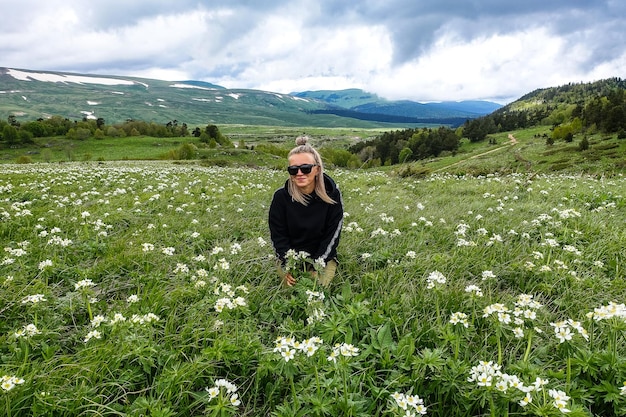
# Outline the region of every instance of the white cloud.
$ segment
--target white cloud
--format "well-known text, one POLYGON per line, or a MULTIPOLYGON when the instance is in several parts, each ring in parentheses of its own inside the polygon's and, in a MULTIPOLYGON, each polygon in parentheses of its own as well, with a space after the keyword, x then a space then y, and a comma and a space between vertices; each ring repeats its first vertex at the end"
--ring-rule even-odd
POLYGON ((255 88, 282 93, 302 90, 361 88, 391 99, 434 100, 486 99, 511 100, 538 88, 626 75, 626 33, 623 29, 626 7, 615 0, 592 2, 586 0, 509 2, 482 0, 470 3, 435 0, 390 0, 386 2, 361 2, 296 0, 277 0, 253 3, 246 0, 182 0, 175 2, 147 0, 126 1, 118 0, 49 0, 43 3, 33 0, 5 0, 12 16, 0 28, 0 65, 15 68, 143 77, 170 80, 202 80, 234 88, 255 88))
MULTIPOLYGON (((265 36, 261 33, 252 33, 250 36, 268 40, 270 52, 260 56, 251 50, 245 55, 253 58, 250 65, 245 68, 233 82, 242 82, 248 87, 285 93, 310 89, 332 89, 365 86, 370 78, 388 69, 391 61, 392 45, 384 28, 372 26, 368 27, 355 27, 331 28, 321 31, 314 29, 295 29, 272 36, 265 36), (304 48, 301 39, 306 39, 304 48), (285 36, 286 32, 293 35, 285 36)), ((251 44, 256 51, 262 45, 251 44)))

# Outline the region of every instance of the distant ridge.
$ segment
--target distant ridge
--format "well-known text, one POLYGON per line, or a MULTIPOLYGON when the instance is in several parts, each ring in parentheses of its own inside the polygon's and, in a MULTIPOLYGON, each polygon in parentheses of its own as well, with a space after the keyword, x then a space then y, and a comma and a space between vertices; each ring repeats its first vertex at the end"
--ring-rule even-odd
POLYGON ((441 119, 460 118, 465 119, 479 117, 490 113, 502 107, 500 104, 486 101, 472 101, 420 103, 408 100, 391 101, 381 98, 375 94, 358 89, 330 90, 295 92, 290 94, 300 97, 321 100, 331 105, 361 113, 381 114, 421 119, 441 119))
POLYGON ((421 125, 442 125, 457 126, 468 120, 487 114, 500 106, 495 103, 477 102, 420 103, 409 101, 389 101, 359 89, 332 91, 310 91, 287 94, 248 89, 229 89, 209 82, 193 80, 169 81, 123 76, 86 74, 6 68, 0 68, 0 118, 14 116, 18 120, 32 120, 56 115, 72 119, 103 119, 109 124, 119 123, 130 119, 165 123, 174 120, 190 125, 223 124, 340 127, 413 127, 421 125))

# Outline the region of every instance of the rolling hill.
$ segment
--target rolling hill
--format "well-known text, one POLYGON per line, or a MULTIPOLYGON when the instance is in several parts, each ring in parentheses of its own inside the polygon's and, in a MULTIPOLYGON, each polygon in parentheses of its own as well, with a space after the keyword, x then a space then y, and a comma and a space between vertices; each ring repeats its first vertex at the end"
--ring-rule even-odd
POLYGON ((109 124, 119 123, 130 119, 165 123, 174 120, 192 125, 222 124, 273 125, 279 126, 368 127, 439 125, 457 126, 468 120, 490 113, 499 105, 487 102, 431 103, 425 104, 408 101, 388 101, 361 90, 350 90, 285 94, 249 89, 229 89, 210 83, 191 80, 175 82, 134 77, 39 71, 22 69, 0 68, 0 117, 6 119, 12 115, 18 120, 33 120, 57 115, 71 119, 93 119, 102 118, 109 124))

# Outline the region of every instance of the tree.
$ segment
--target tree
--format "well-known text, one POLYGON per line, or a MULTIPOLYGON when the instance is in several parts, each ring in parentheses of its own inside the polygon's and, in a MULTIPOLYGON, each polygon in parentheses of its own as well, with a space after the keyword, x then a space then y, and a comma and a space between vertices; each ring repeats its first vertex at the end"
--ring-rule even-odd
POLYGON ((71 128, 67 131, 66 136, 67 138, 71 140, 73 140, 77 139, 77 135, 76 130, 77 129, 71 128))
POLYGON ((206 126, 205 131, 211 139, 212 138, 219 142, 217 139, 221 134, 219 131, 219 129, 216 125, 210 124, 206 126))
POLYGON ((24 123, 20 128, 20 131, 27 131, 31 132, 34 137, 43 137, 48 136, 46 126, 42 121, 33 121, 24 123))
POLYGON ((119 132, 118 129, 113 126, 109 126, 106 131, 106 136, 111 137, 117 137, 119 136, 119 132))
POLYGON ((588 138, 585 135, 579 144, 579 148, 578 146, 579 151, 584 151, 590 148, 588 147, 590 146, 588 138))
POLYGON ((76 129, 76 139, 81 140, 81 141, 84 140, 88 139, 91 135, 91 133, 90 129, 82 127, 80 127, 76 129))
POLYGON ((214 139, 216 143, 224 147, 234 147, 234 144, 226 137, 220 132, 218 127, 214 124, 210 124, 206 126, 205 131, 210 139, 214 139))
POLYGON ((34 143, 33 139, 33 135, 30 131, 21 129, 18 132, 19 141, 23 144, 30 144, 34 143))
POLYGON ((406 147, 402 149, 399 154, 399 161, 400 163, 404 163, 411 159, 413 152, 410 148, 406 147))
POLYGON ((9 118, 7 119, 9 124, 14 127, 19 127, 20 125, 20 124, 17 120, 15 115, 11 115, 7 117, 9 118))
POLYGON ((2 131, 2 139, 10 145, 14 145, 17 141, 18 137, 18 132, 16 128, 12 125, 8 124, 9 125, 5 125, 2 131))
POLYGON ((489 117, 483 117, 478 119, 468 120, 465 124, 463 130, 464 136, 468 138, 472 142, 478 142, 484 140, 489 133, 495 133, 497 129, 494 119, 489 117))

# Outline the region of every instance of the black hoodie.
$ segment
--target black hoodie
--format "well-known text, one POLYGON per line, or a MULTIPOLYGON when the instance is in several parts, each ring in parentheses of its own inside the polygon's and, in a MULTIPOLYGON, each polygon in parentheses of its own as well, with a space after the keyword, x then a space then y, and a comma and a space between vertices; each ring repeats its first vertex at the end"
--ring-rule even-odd
POLYGON ((283 187, 275 191, 269 210, 269 225, 272 243, 277 256, 284 265, 287 250, 306 251, 314 261, 321 258, 326 262, 336 258, 338 244, 343 221, 343 203, 340 190, 332 178, 324 174, 326 193, 337 203, 333 204, 325 203, 314 191, 309 197, 308 206, 292 200, 287 188, 288 180, 283 187))

